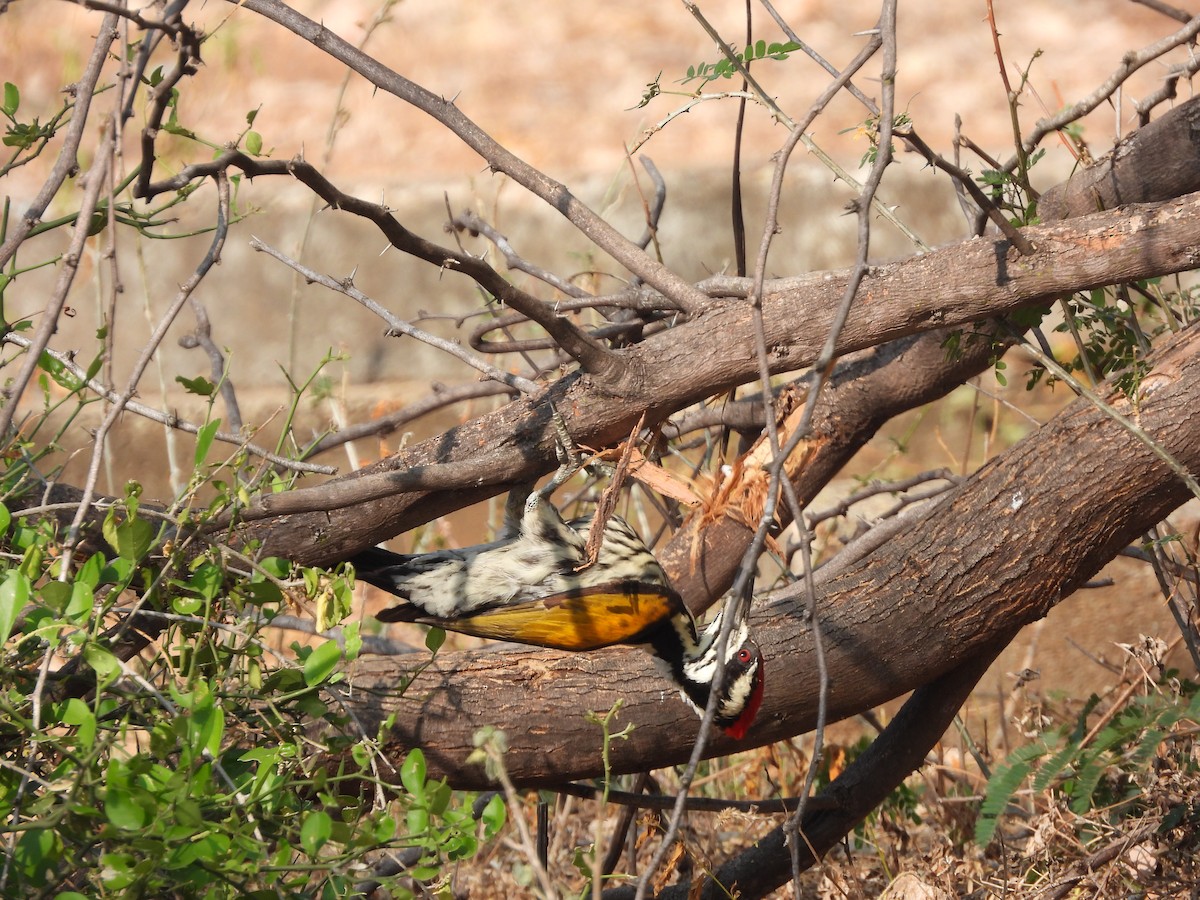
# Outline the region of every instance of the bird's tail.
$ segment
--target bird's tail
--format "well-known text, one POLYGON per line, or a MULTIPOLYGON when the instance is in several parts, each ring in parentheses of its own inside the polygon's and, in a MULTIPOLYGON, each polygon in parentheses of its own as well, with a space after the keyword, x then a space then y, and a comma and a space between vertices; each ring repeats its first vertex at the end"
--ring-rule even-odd
MULTIPOLYGON (((409 565, 410 557, 377 547, 370 547, 347 560, 354 566, 357 580, 371 585, 404 599, 408 599, 406 580, 411 573, 409 565)), ((420 610, 408 605, 381 611, 376 617, 384 621, 410 621, 406 614, 411 612, 414 617, 420 615, 420 610)))

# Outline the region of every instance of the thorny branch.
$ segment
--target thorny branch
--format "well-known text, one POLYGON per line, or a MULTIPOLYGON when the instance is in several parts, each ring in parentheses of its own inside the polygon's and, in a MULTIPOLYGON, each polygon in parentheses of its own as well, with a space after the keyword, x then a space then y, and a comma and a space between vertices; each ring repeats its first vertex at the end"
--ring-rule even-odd
MULTIPOLYGON (((107 160, 112 152, 113 135, 111 125, 107 129, 87 179, 81 210, 55 291, 47 305, 33 339, 31 349, 11 385, 6 386, 3 393, 10 400, 0 410, 0 440, 7 440, 17 404, 36 368, 41 351, 46 348, 59 320, 67 293, 74 278, 87 236, 92 213, 95 209, 107 174, 107 160)), ((110 45, 116 37, 117 17, 111 13, 105 16, 83 76, 74 86, 76 108, 65 134, 63 147, 49 176, 28 210, 15 224, 0 249, 0 271, 10 261, 20 245, 38 222, 68 176, 78 169, 77 155, 84 128, 88 120, 87 113, 110 45)))

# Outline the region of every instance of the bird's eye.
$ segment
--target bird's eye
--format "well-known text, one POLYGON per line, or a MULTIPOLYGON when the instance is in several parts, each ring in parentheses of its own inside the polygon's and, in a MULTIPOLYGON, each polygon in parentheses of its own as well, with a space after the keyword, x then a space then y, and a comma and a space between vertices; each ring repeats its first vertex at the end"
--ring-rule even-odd
POLYGON ((738 661, 743 664, 749 664, 753 657, 751 651, 747 648, 743 648, 739 650, 737 657, 738 661))

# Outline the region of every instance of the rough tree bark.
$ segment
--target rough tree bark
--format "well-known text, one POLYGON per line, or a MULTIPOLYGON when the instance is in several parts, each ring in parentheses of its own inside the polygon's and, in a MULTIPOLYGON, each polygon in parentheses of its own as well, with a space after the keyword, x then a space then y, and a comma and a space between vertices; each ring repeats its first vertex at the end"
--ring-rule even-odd
MULTIPOLYGON (((644 412, 652 425, 687 405, 757 377, 750 304, 734 299, 716 301, 700 316, 622 352, 622 375, 604 383, 583 372, 565 376, 534 398, 523 398, 361 471, 318 487, 263 498, 250 514, 270 518, 245 526, 245 537, 262 540, 266 550, 312 564, 331 564, 376 542, 552 470, 555 458, 549 403, 559 410, 576 442, 607 447, 625 438, 644 412), (411 488, 426 466, 471 461, 494 473, 485 486, 434 492, 411 488), (360 490, 369 477, 375 482, 376 498, 367 500, 360 490), (714 335, 720 335, 724 353, 709 352, 714 335)), ((1058 224, 1025 230, 1039 252, 1024 259, 1003 240, 973 239, 898 263, 872 268, 838 345, 843 354, 927 330, 979 322, 1048 301, 1061 293, 1192 269, 1200 263, 1200 195, 1104 212, 1058 224)), ((832 311, 845 286, 847 273, 816 273, 779 284, 763 301, 771 370, 779 374, 812 364, 824 340, 832 311)))
MULTIPOLYGON (((829 707, 834 720, 871 707, 928 682, 1012 635, 1013 629, 1041 617, 1126 545, 1190 496, 1184 483, 1141 440, 1082 398, 1047 425, 987 465, 942 500, 923 510, 886 544, 819 585, 818 601, 832 687, 829 707)), ((482 655, 457 653, 442 656, 400 697, 392 689, 399 679, 396 659, 363 658, 354 667, 347 701, 371 734, 387 714, 396 713, 389 753, 421 745, 433 770, 462 787, 481 787, 488 782, 481 770, 465 764, 476 729, 488 724, 509 731, 508 773, 518 785, 540 785, 601 774, 599 731, 581 715, 625 700, 619 720, 639 726, 628 739, 609 748, 614 772, 635 772, 686 761, 698 723, 640 650, 624 649, 569 655, 523 649, 482 655)), ((753 626, 767 657, 767 698, 747 743, 713 740, 713 756, 803 733, 815 725, 817 676, 810 633, 793 589, 757 611, 753 626)), ((1154 369, 1142 382, 1133 405, 1113 394, 1111 400, 1191 471, 1200 467, 1200 330, 1192 326, 1155 357, 1154 369)))

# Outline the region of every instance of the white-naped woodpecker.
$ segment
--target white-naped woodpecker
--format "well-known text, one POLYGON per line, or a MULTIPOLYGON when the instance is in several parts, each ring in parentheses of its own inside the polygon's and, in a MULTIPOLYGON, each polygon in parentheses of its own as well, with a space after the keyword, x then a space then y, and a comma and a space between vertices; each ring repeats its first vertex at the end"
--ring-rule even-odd
MULTIPOLYGON (((723 620, 722 612, 701 632, 653 554, 627 522, 614 515, 606 521, 595 562, 588 566, 586 544, 591 516, 565 522, 541 492, 530 493, 517 520, 513 502, 509 503, 505 532, 497 541, 465 548, 407 556, 374 547, 350 559, 360 579, 406 600, 405 604, 378 612, 377 618, 384 622, 411 621, 482 637, 570 651, 587 651, 617 644, 646 645, 681 690, 682 697, 700 713, 706 707, 717 671, 717 644, 723 620)), ((724 676, 719 691, 715 723, 737 740, 745 736, 761 704, 764 684, 762 653, 749 635, 743 603, 726 645, 724 676)))

